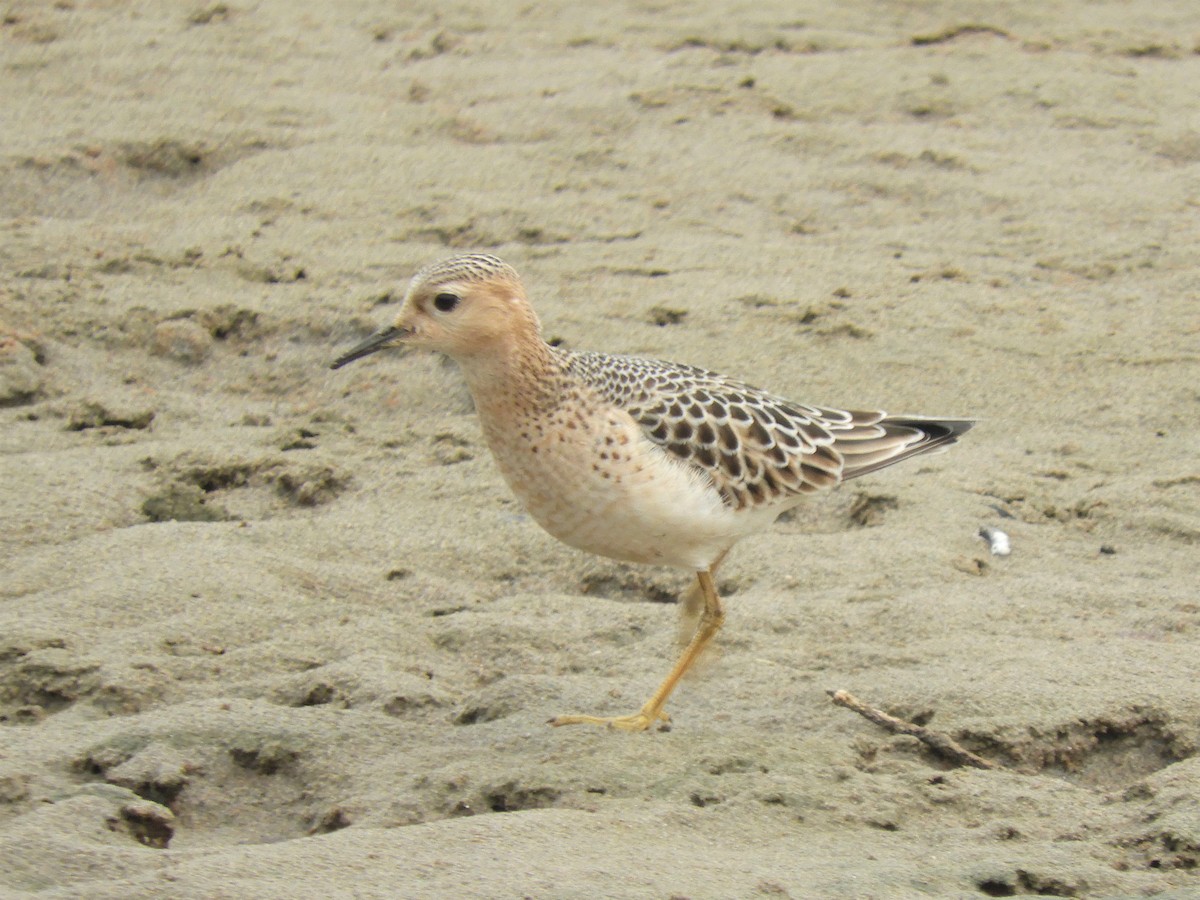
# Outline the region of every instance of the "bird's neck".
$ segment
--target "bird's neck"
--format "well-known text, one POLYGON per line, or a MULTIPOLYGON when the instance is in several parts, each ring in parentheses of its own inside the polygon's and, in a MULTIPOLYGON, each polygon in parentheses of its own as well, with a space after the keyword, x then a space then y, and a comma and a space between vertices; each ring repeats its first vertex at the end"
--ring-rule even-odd
POLYGON ((507 418, 534 416, 553 410, 561 400, 565 369, 557 354, 539 335, 525 335, 519 340, 509 340, 482 353, 458 360, 478 411, 486 426, 507 418))

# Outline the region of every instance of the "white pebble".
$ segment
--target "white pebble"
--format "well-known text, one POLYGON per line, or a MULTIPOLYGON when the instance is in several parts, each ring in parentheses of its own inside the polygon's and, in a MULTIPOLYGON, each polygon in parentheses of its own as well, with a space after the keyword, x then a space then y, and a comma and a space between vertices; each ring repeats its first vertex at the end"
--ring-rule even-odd
POLYGON ((1003 531, 988 526, 984 526, 979 529, 979 534, 984 540, 988 542, 991 553, 996 556, 1006 556, 1010 555, 1011 551, 1009 536, 1003 531))

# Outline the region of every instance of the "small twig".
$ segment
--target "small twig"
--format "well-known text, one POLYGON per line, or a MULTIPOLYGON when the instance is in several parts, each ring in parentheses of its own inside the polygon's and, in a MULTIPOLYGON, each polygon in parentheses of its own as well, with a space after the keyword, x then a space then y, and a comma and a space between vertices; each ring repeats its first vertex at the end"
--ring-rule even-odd
POLYGON ((853 710, 891 733, 908 735, 916 738, 926 745, 934 754, 957 764, 990 770, 1004 768, 998 764, 987 760, 967 750, 947 735, 897 718, 867 705, 848 692, 840 690, 827 692, 835 704, 853 710))
POLYGON ((1010 34, 1001 28, 984 24, 965 24, 948 28, 940 32, 912 36, 911 41, 914 46, 922 46, 949 42, 963 35, 986 34, 1007 39, 1011 38, 1010 34))

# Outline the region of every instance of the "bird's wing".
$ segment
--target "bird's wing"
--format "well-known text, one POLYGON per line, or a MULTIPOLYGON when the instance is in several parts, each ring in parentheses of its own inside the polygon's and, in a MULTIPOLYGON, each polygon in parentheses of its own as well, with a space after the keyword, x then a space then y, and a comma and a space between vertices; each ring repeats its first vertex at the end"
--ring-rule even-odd
POLYGON ((793 402, 705 369, 642 358, 566 351, 561 355, 568 370, 614 405, 628 412, 640 425, 647 438, 675 458, 703 470, 728 505, 736 509, 777 504, 949 444, 971 425, 970 420, 922 419, 918 417, 888 418, 884 412, 841 410, 793 402))

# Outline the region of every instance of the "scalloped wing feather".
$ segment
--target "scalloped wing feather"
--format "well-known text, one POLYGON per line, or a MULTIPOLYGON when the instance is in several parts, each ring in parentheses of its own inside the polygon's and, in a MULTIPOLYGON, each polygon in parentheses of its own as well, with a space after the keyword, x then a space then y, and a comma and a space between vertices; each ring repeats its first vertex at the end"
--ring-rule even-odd
POLYGON ((880 411, 839 410, 794 402, 704 369, 637 357, 558 351, 566 368, 611 403, 629 413, 639 424, 647 438, 675 458, 703 470, 728 506, 739 509, 782 504, 917 455, 949 446, 974 423, 970 420, 888 416, 880 411))

